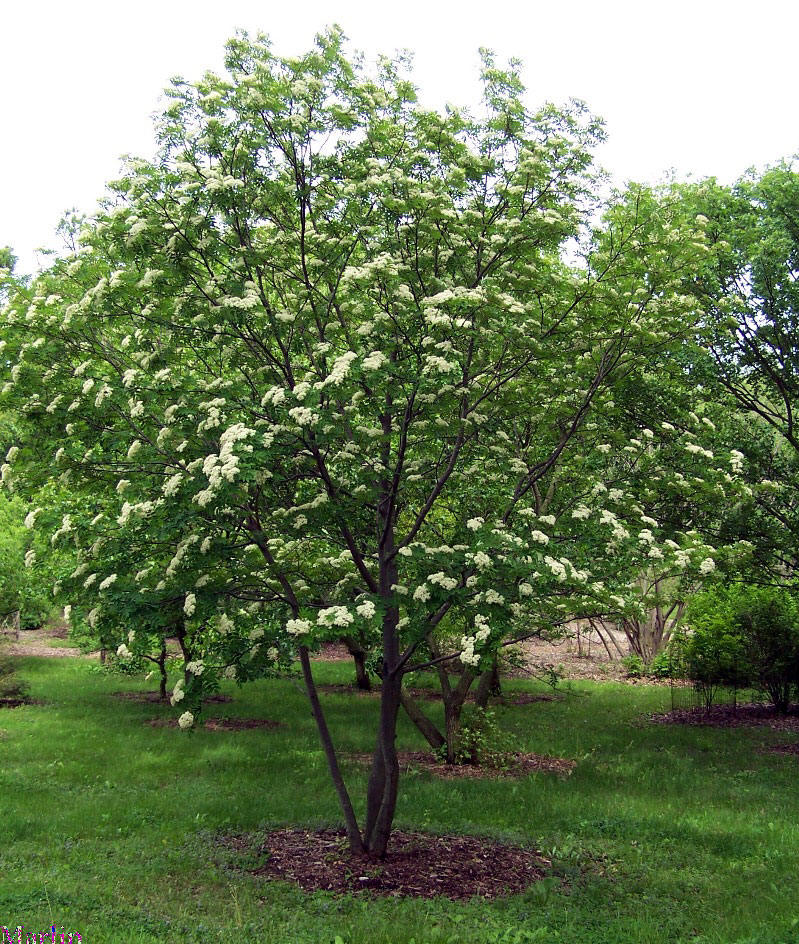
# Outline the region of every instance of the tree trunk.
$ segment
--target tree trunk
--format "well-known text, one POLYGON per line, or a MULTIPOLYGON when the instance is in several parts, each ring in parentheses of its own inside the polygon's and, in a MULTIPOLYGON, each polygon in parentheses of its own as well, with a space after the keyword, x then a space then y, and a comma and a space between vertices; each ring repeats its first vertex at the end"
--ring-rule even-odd
POLYGON ((498 658, 495 656, 492 663, 491 668, 480 674, 477 690, 475 694, 475 703, 479 709, 485 709, 487 705, 489 697, 497 697, 501 696, 501 685, 498 664, 498 658))
POLYGON ((165 665, 167 652, 166 647, 166 637, 161 639, 161 648, 157 662, 160 674, 160 688, 159 690, 160 698, 163 702, 167 700, 167 674, 165 665))
POLYGON ((399 766, 395 743, 397 718, 400 701, 401 677, 386 671, 383 679, 381 693, 380 723, 367 794, 367 813, 365 831, 365 849, 373 858, 384 858, 390 836, 396 807, 399 777, 399 766))
MULTIPOLYGON (((366 850, 372 857, 383 858, 386 852, 396 809, 399 775, 399 766, 396 748, 396 728, 401 696, 402 672, 400 665, 399 625, 399 610, 394 589, 398 581, 398 568, 394 540, 394 510, 392 482, 385 480, 380 483, 381 496, 378 506, 377 520, 379 577, 378 592, 386 603, 382 623, 382 655, 380 721, 367 793, 367 806, 364 839, 366 850)), ((391 433, 391 416, 388 410, 381 419, 384 433, 391 433)), ((384 446, 384 463, 387 467, 389 457, 384 446)), ((387 407, 391 406, 390 394, 387 398, 387 407)))
POLYGON ((351 637, 344 637, 343 641, 354 661, 356 677, 356 686, 359 690, 366 691, 371 691, 372 688, 370 676, 366 668, 367 651, 361 646, 351 637))
POLYGON ((340 770, 334 747, 318 695, 313 676, 307 647, 299 646, 299 652, 303 675, 312 712, 315 721, 331 775, 345 820, 345 827, 351 851, 355 854, 363 854, 364 846, 350 798, 340 770))
POLYGON ((425 738, 433 750, 437 752, 444 746, 446 740, 435 725, 422 711, 414 699, 409 694, 403 687, 400 692, 400 698, 401 704, 410 719, 425 738))
POLYGON ((185 622, 181 616, 174 625, 173 629, 175 637, 180 647, 184 662, 184 684, 188 685, 191 677, 185 667, 192 659, 192 653, 186 642, 185 622))

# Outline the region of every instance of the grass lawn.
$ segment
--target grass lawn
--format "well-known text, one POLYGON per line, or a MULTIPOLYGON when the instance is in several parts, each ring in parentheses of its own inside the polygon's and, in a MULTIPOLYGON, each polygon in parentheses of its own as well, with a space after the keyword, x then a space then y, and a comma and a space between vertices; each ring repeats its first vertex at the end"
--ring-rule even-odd
MULTIPOLYGON (((80 932, 87 944, 236 941, 341 944, 426 944, 430 942, 608 944, 619 942, 723 942, 727 944, 793 944, 799 937, 799 758, 758 753, 763 745, 788 742, 794 736, 761 728, 726 730, 644 724, 642 714, 667 708, 668 690, 652 687, 581 683, 564 699, 508 708, 502 716, 526 750, 575 758, 579 765, 568 780, 540 773, 523 780, 440 780, 426 774, 408 775, 401 784, 396 826, 437 832, 463 832, 536 845, 553 863, 555 877, 514 898, 486 903, 307 895, 284 883, 270 883, 229 867, 229 855, 213 843, 214 834, 251 831, 287 824, 337 825, 338 810, 308 707, 297 682, 270 680, 235 690, 233 703, 209 706, 208 715, 276 718, 288 726, 278 730, 183 733, 142 723, 171 709, 109 697, 110 692, 141 684, 103 673, 86 660, 23 659, 20 672, 41 704, 0 712, 0 924, 40 930, 51 924, 80 932)), ((378 706, 373 699, 331 694, 324 699, 338 746, 351 751, 369 750, 378 706)), ((366 769, 350 762, 344 767, 361 810, 366 769)), ((348 664, 318 665, 320 681, 350 681, 348 664)), ((400 747, 423 747, 414 730, 401 719, 400 747)), ((531 682, 511 686, 536 690, 531 682)))

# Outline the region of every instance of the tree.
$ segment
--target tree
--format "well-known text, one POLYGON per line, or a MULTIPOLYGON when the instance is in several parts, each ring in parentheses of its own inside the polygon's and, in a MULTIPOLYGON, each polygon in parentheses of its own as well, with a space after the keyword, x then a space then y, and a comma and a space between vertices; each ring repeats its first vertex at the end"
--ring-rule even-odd
POLYGON ((740 461, 746 467, 752 490, 750 500, 729 523, 730 529, 752 540, 754 547, 753 565, 748 580, 793 586, 799 555, 799 476, 799 437, 794 424, 798 405, 799 297, 796 276, 799 260, 799 176, 790 163, 781 164, 758 176, 753 171, 729 189, 710 181, 686 189, 685 197, 708 218, 707 235, 714 247, 709 264, 699 271, 696 285, 705 316, 704 336, 710 365, 697 364, 703 381, 731 411, 737 410, 745 419, 739 423, 740 461))
POLYGON ((53 528, 52 540, 74 542, 87 569, 84 586, 99 592, 94 618, 101 621, 126 596, 169 594, 182 600, 187 636, 204 663, 199 690, 226 666, 244 679, 258 671, 234 650, 249 651, 253 622, 268 666, 294 643, 353 851, 382 857, 391 835, 399 778, 395 739, 403 676, 418 667, 421 647, 443 634, 458 639, 458 660, 471 671, 529 614, 561 614, 567 593, 590 584, 589 572, 548 551, 549 536, 535 525, 537 484, 559 462, 612 378, 633 372, 684 332, 694 304, 681 285, 703 248, 702 234, 680 205, 640 190, 619 201, 593 233, 591 150, 602 130, 582 105, 528 111, 515 64, 505 72, 483 58, 484 118, 421 109, 400 61, 381 60, 374 79, 344 57, 342 35, 334 29, 300 60, 278 59, 263 40, 236 39, 228 45, 227 76, 175 82, 159 126, 160 154, 157 162, 133 161, 95 220, 83 227, 77 252, 16 293, 1 324, 10 366, 2 394, 29 424, 3 478, 26 489, 54 465, 74 490, 101 495, 101 510, 39 519, 53 528), (309 654, 316 632, 363 632, 380 635, 380 713, 363 826, 359 826, 315 687, 309 654), (112 533, 140 569, 108 572, 102 546, 112 533), (240 622, 226 611, 233 601, 247 602, 240 622), (164 545, 179 534, 178 545, 164 568, 164 545))

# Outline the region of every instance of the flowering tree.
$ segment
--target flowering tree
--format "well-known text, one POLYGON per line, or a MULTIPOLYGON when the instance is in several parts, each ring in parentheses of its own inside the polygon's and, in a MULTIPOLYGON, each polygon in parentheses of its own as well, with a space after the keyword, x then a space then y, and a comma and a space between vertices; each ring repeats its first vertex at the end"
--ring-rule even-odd
POLYGON ((593 207, 590 151, 602 131, 581 105, 528 112, 517 73, 484 60, 484 118, 423 110, 399 62, 383 60, 372 78, 344 58, 342 35, 333 30, 300 60, 278 59, 263 40, 234 39, 228 46, 227 76, 175 83, 160 125, 158 161, 132 161, 97 218, 80 233, 78 251, 14 295, 0 327, 8 369, 2 395, 29 423, 14 462, 4 466, 3 480, 23 486, 54 466, 71 487, 98 496, 100 507, 59 517, 51 540, 74 542, 81 556, 82 591, 98 593, 93 619, 105 619, 127 599, 179 601, 194 660, 202 662, 198 692, 222 670, 245 679, 277 662, 295 645, 353 852, 386 853, 400 779, 394 737, 404 675, 430 658, 416 655, 442 634, 457 637, 460 663, 472 670, 508 636, 525 612, 557 610, 565 587, 587 586, 590 573, 554 552, 536 512, 536 485, 559 463, 603 390, 683 333, 693 302, 681 289, 682 274, 704 250, 702 233, 676 204, 640 191, 618 205, 594 235, 587 230, 593 207), (381 710, 362 826, 358 823, 314 684, 308 648, 329 633, 376 635, 380 641, 381 710), (126 551, 124 569, 103 548, 108 540, 126 551), (567 241, 576 264, 561 259, 567 241))

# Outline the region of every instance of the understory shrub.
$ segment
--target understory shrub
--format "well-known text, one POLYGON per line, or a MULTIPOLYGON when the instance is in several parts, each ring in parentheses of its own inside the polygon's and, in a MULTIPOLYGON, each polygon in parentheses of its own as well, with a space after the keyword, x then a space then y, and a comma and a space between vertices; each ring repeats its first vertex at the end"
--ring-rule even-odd
POLYGON ((477 765, 500 769, 509 767, 518 748, 513 737, 499 726, 496 712, 491 709, 474 707, 464 710, 455 748, 456 763, 477 765))
POLYGON ((706 707, 710 706, 719 687, 755 687, 766 694, 777 711, 786 713, 799 679, 799 611, 791 594, 781 587, 734 586, 697 595, 689 606, 688 621, 692 631, 687 637, 685 645, 685 674, 700 690, 706 707))

